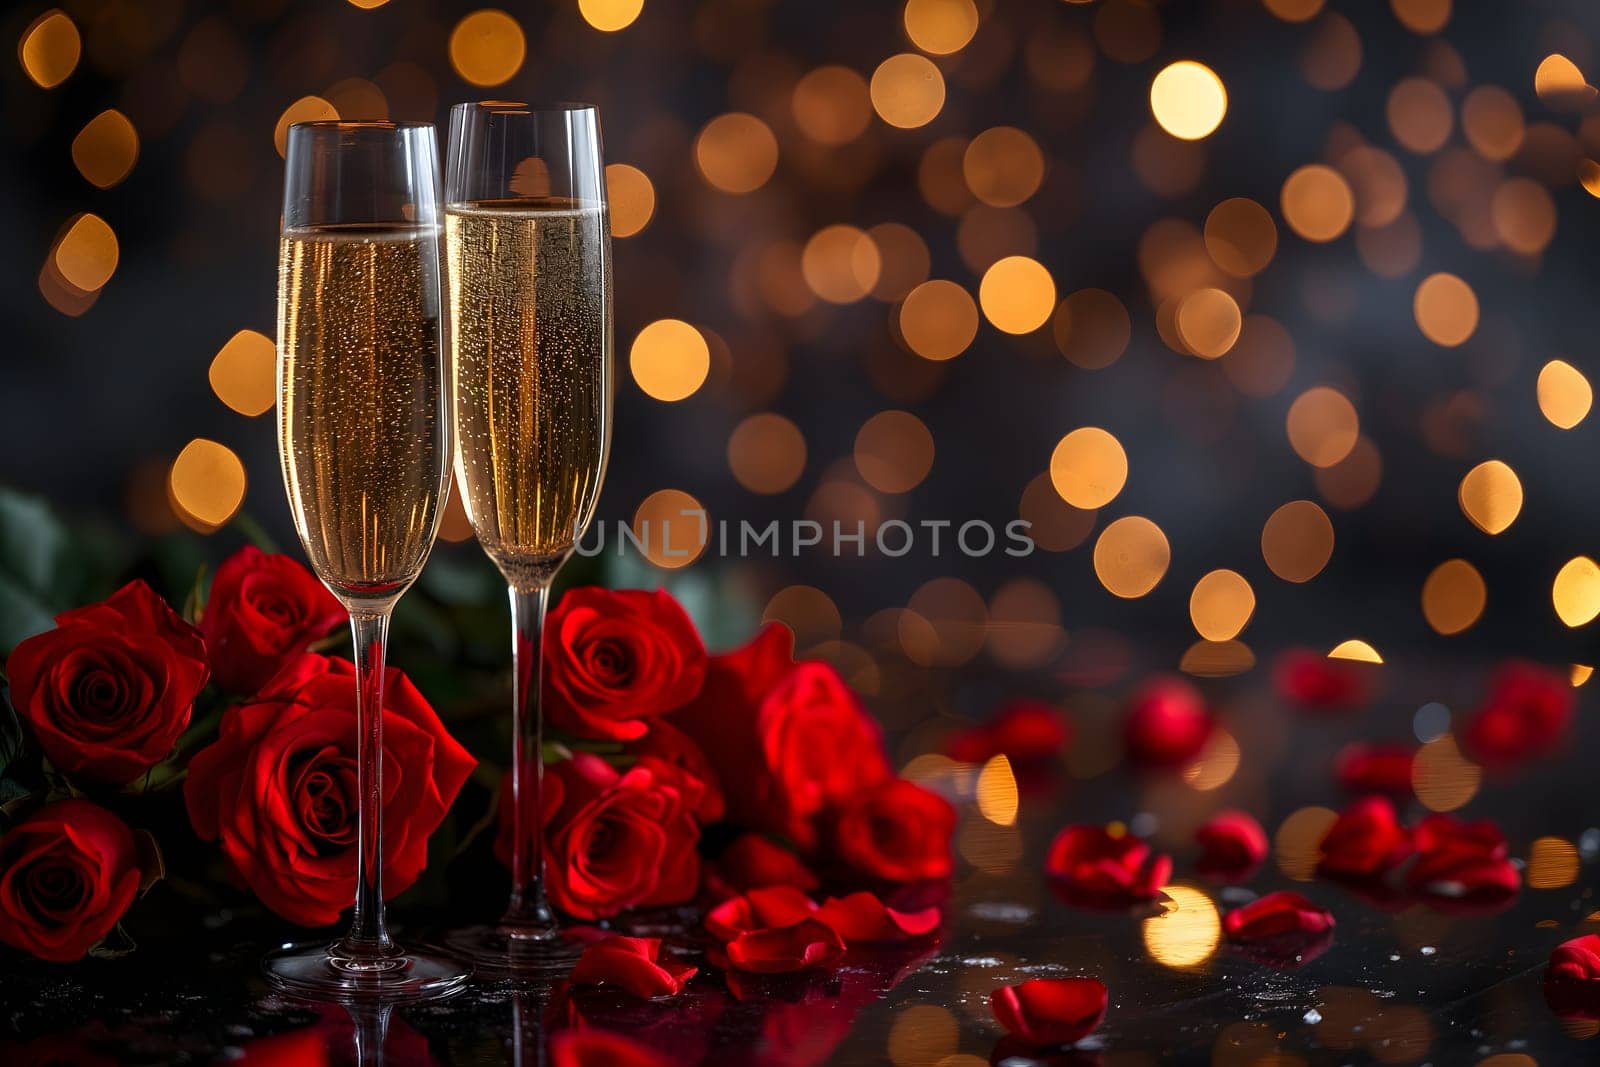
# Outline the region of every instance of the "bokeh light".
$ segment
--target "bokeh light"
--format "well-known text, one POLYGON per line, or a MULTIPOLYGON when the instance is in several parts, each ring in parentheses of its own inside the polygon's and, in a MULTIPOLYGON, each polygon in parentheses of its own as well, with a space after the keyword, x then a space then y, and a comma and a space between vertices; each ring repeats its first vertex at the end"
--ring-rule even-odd
POLYGON ((636 382, 645 393, 655 399, 668 402, 680 401, 694 394, 705 381, 710 368, 710 352, 704 335, 689 323, 675 319, 661 319, 647 325, 637 334, 630 351, 630 369, 636 382))
POLYGON ((632 524, 633 535, 642 546, 645 557, 655 566, 669 570, 687 567, 701 556, 710 540, 711 519, 703 514, 704 506, 692 495, 676 488, 665 488, 652 493, 643 500, 636 510, 632 524))
POLYGON ((622 30, 632 24, 643 10, 644 0, 578 0, 579 11, 584 20, 595 29, 605 32, 614 32, 622 30))
POLYGON ((1204 640, 1217 642, 1230 641, 1243 631, 1253 614, 1256 602, 1253 590, 1245 578, 1234 570, 1218 569, 1205 574, 1196 584, 1191 594, 1189 604, 1190 619, 1196 630, 1204 640))
POLYGON ((1566 626, 1574 628, 1586 625, 1600 615, 1600 565, 1587 556, 1578 556, 1566 562, 1557 573, 1552 588, 1552 598, 1556 614, 1566 626))
POLYGON ((1062 500, 1078 509, 1093 510, 1109 504, 1123 490, 1128 474, 1128 461, 1123 447, 1112 433, 1097 427, 1082 427, 1067 434, 1058 442, 1051 456, 1049 475, 1052 484, 1062 500))
POLYGON ((1043 153, 1030 135, 1016 127, 1002 126, 982 131, 969 142, 963 153, 962 172, 968 188, 977 199, 992 206, 1008 207, 1023 203, 1037 192, 1044 179, 1045 167, 1043 153))
POLYGON ((907 295, 899 310, 898 321, 900 335, 911 350, 923 358, 936 361, 950 360, 965 351, 976 337, 979 319, 977 306, 968 292, 953 281, 935 279, 920 284, 907 295))
POLYGON ((1353 638, 1344 640, 1328 652, 1328 658, 1362 663, 1383 664, 1383 659, 1374 646, 1362 639, 1353 638))
POLYGON ((1168 885, 1160 889, 1167 899, 1158 914, 1143 920, 1142 933, 1145 948, 1153 960, 1166 967, 1182 970, 1200 967, 1214 955, 1221 941, 1221 924, 1217 908, 1203 891, 1185 885, 1168 885))
POLYGON ((1501 460, 1489 460, 1476 465, 1462 478, 1458 490, 1458 501, 1462 511, 1471 522, 1484 532, 1493 535, 1501 533, 1511 526, 1521 512, 1524 494, 1521 482, 1514 470, 1501 460))
POLYGON ((462 79, 475 86, 491 87, 503 84, 516 75, 523 65, 526 55, 526 42, 520 24, 506 12, 495 9, 483 9, 464 16, 452 30, 448 44, 449 58, 454 69, 462 79))
POLYGON ((52 9, 38 16, 23 32, 19 46, 19 59, 26 75, 42 88, 51 90, 66 80, 76 68, 82 53, 82 40, 76 25, 66 13, 58 9, 52 9))
POLYGON ((1131 338, 1131 319, 1123 303, 1113 294, 1103 289, 1090 288, 1079 290, 1067 296, 1059 305, 1053 318, 1053 336, 1058 349, 1072 364, 1085 369, 1100 369, 1115 363, 1127 349, 1131 338))
POLYGON ((1018 791, 1015 776, 1005 754, 998 754, 985 762, 978 775, 974 787, 974 799, 980 814, 991 823, 1003 826, 1011 826, 1016 822, 1018 807, 1018 791))
POLYGON ((857 470, 865 482, 881 492, 898 494, 910 491, 926 478, 934 461, 935 446, 932 434, 921 420, 909 412, 893 410, 879 413, 866 421, 855 436, 854 459, 857 470))
POLYGON ((1482 781, 1482 770, 1463 755, 1457 742, 1451 734, 1447 733, 1422 745, 1414 758, 1412 770, 1412 786, 1418 800, 1431 811, 1440 812, 1453 811, 1465 806, 1476 796, 1482 781))
POLYGON ((1479 305, 1473 289, 1461 278, 1446 271, 1428 276, 1418 287, 1414 297, 1414 314, 1418 327, 1429 340, 1444 347, 1456 347, 1468 340, 1476 330, 1479 318, 1479 305))
POLYGON ((861 136, 870 124, 873 110, 867 81, 859 72, 844 66, 828 65, 807 72, 795 85, 791 99, 791 109, 797 125, 805 135, 820 144, 834 146, 846 144, 861 136))
POLYGON ((74 139, 71 146, 71 157, 78 170, 88 182, 101 189, 108 189, 122 182, 133 169, 139 155, 139 140, 137 132, 128 118, 119 111, 113 109, 102 112, 88 122, 74 139))
POLYGON ((1550 361, 1542 367, 1537 380, 1537 399, 1542 414, 1553 425, 1564 430, 1573 429, 1586 418, 1593 404, 1593 390, 1586 376, 1571 364, 1559 359, 1550 361))
POLYGON ((1225 290, 1206 287, 1197 290, 1180 300, 1173 323, 1182 341, 1193 354, 1205 359, 1215 359, 1224 355, 1233 347, 1241 332, 1243 320, 1238 304, 1225 290))
POLYGON ((172 464, 168 477, 170 497, 180 518, 199 532, 211 532, 229 521, 242 503, 246 490, 246 473, 240 457, 225 445, 206 438, 196 438, 184 447, 172 464))
POLYGON ((892 126, 907 129, 923 126, 932 121, 943 108, 946 93, 943 77, 937 66, 925 57, 912 53, 902 53, 885 59, 875 70, 870 81, 870 96, 874 109, 882 120, 892 126))
POLYGON ((694 143, 694 157, 701 174, 712 186, 724 192, 735 194, 749 193, 763 186, 775 171, 779 156, 778 143, 770 128, 756 116, 739 111, 715 117, 703 127, 694 143))
POLYGON ((860 300, 870 293, 877 283, 881 268, 881 259, 876 245, 866 233, 850 224, 834 224, 817 231, 807 242, 802 253, 802 274, 810 288, 821 298, 832 303, 845 304, 860 300))
POLYGON ((979 26, 979 12, 972 0, 907 0, 903 12, 903 21, 906 35, 916 47, 931 54, 946 55, 959 51, 971 41, 979 26))
POLYGON ((1480 572, 1467 560, 1453 559, 1442 563, 1429 574, 1423 585, 1421 596, 1423 614, 1431 627, 1440 634, 1453 635, 1465 631, 1478 621, 1486 606, 1487 588, 1480 572))
POLYGON ((64 281, 80 290, 87 292, 100 289, 108 282, 115 271, 119 260, 119 244, 113 229, 99 215, 84 213, 74 218, 57 243, 51 255, 52 262, 64 281))
POLYGON ((1360 435, 1360 422, 1355 408, 1344 394, 1329 386, 1318 386, 1305 391, 1291 404, 1286 421, 1286 431, 1293 450, 1307 463, 1320 468, 1333 466, 1349 455, 1360 435))
POLYGON ((1258 274, 1272 261, 1277 248, 1277 230, 1269 211, 1249 198, 1233 198, 1220 202, 1208 215, 1204 229, 1205 245, 1213 260, 1223 271, 1235 277, 1244 278, 1258 274))
POLYGON ((1317 576, 1326 566, 1331 557, 1334 545, 1334 529, 1326 513, 1314 502, 1306 500, 1289 501, 1274 511, 1263 526, 1261 541, 1262 555, 1270 570, 1281 579, 1296 583, 1304 583, 1317 576))
POLYGON ((1306 240, 1320 243, 1335 240, 1349 228, 1355 213, 1354 198, 1349 184, 1339 172, 1325 165, 1311 164, 1296 170, 1286 179, 1281 192, 1281 211, 1290 228, 1306 240))
POLYGON ((750 416, 740 422, 728 439, 727 456, 730 469, 739 484, 750 491, 763 494, 780 494, 794 485, 805 468, 807 453, 805 438, 799 428, 789 419, 775 413, 758 413, 750 416))
POLYGON ((245 329, 237 332, 223 345, 211 362, 208 373, 209 382, 218 399, 235 412, 251 417, 261 415, 272 408, 276 401, 276 349, 273 340, 256 331, 245 329))
POLYGON ((611 163, 605 167, 606 183, 612 236, 622 238, 631 237, 641 232, 649 223, 654 214, 656 199, 654 187, 647 174, 639 168, 626 163, 611 163))
POLYGON ((1154 78, 1150 91, 1151 109, 1157 121, 1167 133, 1184 140, 1200 140, 1212 134, 1222 122, 1227 110, 1228 98, 1223 82, 1210 67, 1192 60, 1184 60, 1167 65, 1154 78))
POLYGON ((274 143, 278 156, 286 158, 288 128, 295 123, 336 120, 342 117, 332 103, 320 96, 308 95, 295 100, 280 114, 274 129, 274 143))
POLYGON ((1104 587, 1116 597, 1127 599, 1143 597, 1154 589, 1165 575, 1171 560, 1170 545, 1163 531, 1151 520, 1142 516, 1125 516, 1110 523, 1101 533, 1095 544, 1093 558, 1095 573, 1104 587))
POLYGON ((1390 0, 1391 7, 1396 17, 1408 29, 1420 35, 1436 34, 1448 24, 1452 14, 1454 0, 1390 0))
POLYGON ((1042 264, 1026 256, 1010 256, 993 263, 983 275, 979 290, 979 301, 985 317, 1000 331, 1016 335, 1031 333, 1046 323, 1055 309, 1056 295, 1054 283, 1049 272, 1042 264))

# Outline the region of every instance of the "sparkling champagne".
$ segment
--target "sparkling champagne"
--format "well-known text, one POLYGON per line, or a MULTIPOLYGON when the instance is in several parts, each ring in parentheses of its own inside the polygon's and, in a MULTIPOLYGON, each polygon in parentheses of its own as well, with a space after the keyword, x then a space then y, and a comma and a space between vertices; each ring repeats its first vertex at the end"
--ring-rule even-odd
POLYGON ((456 469, 466 509, 481 544, 514 587, 549 580, 593 516, 609 447, 612 380, 612 324, 610 300, 609 219, 605 209, 549 197, 451 205, 446 210, 450 349, 456 423, 456 469))
POLYGON ((417 577, 435 539, 440 498, 446 484, 448 437, 439 346, 438 227, 384 228, 344 226, 287 231, 281 241, 279 303, 279 416, 280 454, 295 524, 314 571, 348 603, 385 601, 397 596, 417 577))

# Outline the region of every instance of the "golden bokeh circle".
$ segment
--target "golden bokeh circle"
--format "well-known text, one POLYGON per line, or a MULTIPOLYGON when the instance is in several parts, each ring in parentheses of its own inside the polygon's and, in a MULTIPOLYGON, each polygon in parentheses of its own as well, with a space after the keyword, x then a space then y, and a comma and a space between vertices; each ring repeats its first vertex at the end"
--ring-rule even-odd
POLYGON ((1462 511, 1471 522, 1485 533, 1496 535, 1509 528, 1519 515, 1523 505, 1524 495, 1521 482, 1514 470, 1502 460, 1494 459, 1477 464, 1463 477, 1458 488, 1458 502, 1462 511))
POLYGON ((1387 99, 1386 113, 1391 132, 1400 144, 1415 154, 1426 155, 1437 151, 1447 143, 1454 128, 1454 113, 1449 97, 1437 83, 1428 78, 1412 77, 1402 80, 1393 87, 1387 99))
POLYGON ((518 73, 526 57, 526 40, 520 24, 510 15, 499 9, 481 9, 465 16, 456 24, 449 37, 448 52, 452 66, 462 79, 476 86, 487 87, 502 85, 518 73))
POLYGON ((924 126, 935 118, 943 107, 945 99, 945 86, 943 77, 937 66, 924 56, 913 53, 900 53, 884 60, 875 70, 869 84, 870 96, 874 109, 882 120, 892 126, 909 129, 924 126))
POLYGON ((238 510, 246 491, 246 473, 240 458, 228 447, 210 439, 197 438, 189 442, 174 461, 168 475, 169 492, 179 516, 194 528, 207 532, 228 522, 238 510))
POLYGON ((694 394, 704 382, 710 370, 710 351, 704 335, 689 323, 676 319, 661 319, 648 324, 637 335, 630 350, 630 369, 638 386, 652 398, 666 402, 680 401, 694 394))
POLYGON ((208 372, 208 378, 216 397, 231 409, 246 416, 258 416, 273 408, 276 402, 276 349, 273 340, 256 331, 245 329, 237 332, 223 345, 211 362, 208 372))
POLYGON ((1286 431, 1293 450, 1307 463, 1320 468, 1333 466, 1348 456, 1360 435, 1360 421, 1355 407, 1343 393, 1329 386, 1318 386, 1304 391, 1292 404, 1286 417, 1286 431))
POLYGON ((907 0, 903 12, 903 23, 907 36, 916 47, 931 54, 945 55, 957 52, 968 44, 976 33, 979 23, 979 10, 972 0, 907 0))
POLYGON ((1064 298, 1056 310, 1053 322, 1053 336, 1058 349, 1072 364, 1085 369, 1100 369, 1115 363, 1125 352, 1131 340, 1131 320, 1127 309, 1115 295, 1103 289, 1089 288, 1076 291, 1064 298))
POLYGON ((119 244, 114 231, 99 215, 84 213, 76 217, 56 244, 51 256, 54 266, 64 281, 84 292, 99 290, 110 280, 119 262, 119 244))
POLYGON ((976 337, 979 319, 978 309, 970 294, 954 281, 934 279, 922 283, 910 292, 900 306, 898 320, 900 334, 909 348, 923 358, 935 361, 949 360, 963 353, 976 337))
POLYGON ((579 13, 590 26, 602 32, 617 32, 632 24, 643 11, 644 0, 578 0, 579 13))
POLYGON ((963 154, 962 173, 968 187, 977 200, 995 207, 1011 207, 1026 201, 1038 190, 1043 181, 1045 170, 1044 156, 1036 141, 1025 131, 1008 125, 983 130, 969 142, 963 154))
POLYGON ((1482 769, 1465 757, 1453 735, 1447 733, 1422 745, 1414 758, 1412 772, 1412 787, 1419 801, 1431 811, 1444 812, 1456 810, 1464 806, 1476 796, 1482 781, 1482 769))
POLYGON ((1306 240, 1323 243, 1337 239, 1348 229, 1354 216, 1355 206, 1352 191, 1346 179, 1333 168, 1320 164, 1312 164, 1300 168, 1291 174, 1282 187, 1280 199, 1282 213, 1290 228, 1306 240))
POLYGON ((135 166, 139 152, 139 139, 135 127, 122 112, 112 109, 102 112, 89 121, 72 141, 70 153, 75 165, 84 178, 97 188, 108 189, 123 181, 135 166))
POLYGON ((979 290, 979 301, 985 317, 998 329, 1009 334, 1020 335, 1030 333, 1044 325, 1050 318, 1055 306, 1056 292, 1054 282, 1048 270, 1033 258, 1018 255, 1003 258, 991 265, 982 277, 979 290))
POLYGON ((1182 140, 1200 140, 1214 132, 1224 119, 1228 104, 1227 92, 1221 78, 1208 66, 1192 60, 1182 60, 1165 66, 1152 81, 1150 92, 1150 106, 1155 119, 1166 132, 1182 140))
POLYGON ((820 144, 834 146, 850 143, 864 133, 870 124, 873 111, 867 80, 854 69, 838 65, 827 65, 809 71, 796 82, 791 98, 791 109, 797 125, 806 136, 820 144))
POLYGON ((639 233, 647 226, 654 214, 656 201, 654 186, 646 173, 638 167, 623 163, 612 163, 604 167, 612 236, 620 238, 630 237, 639 233))
POLYGON ((897 494, 910 491, 926 478, 934 462, 935 448, 932 434, 918 417, 906 411, 892 410, 878 413, 865 422, 856 435, 854 446, 854 460, 858 472, 866 483, 881 492, 897 494))
POLYGON ((76 25, 68 15, 59 9, 52 9, 40 15, 24 30, 19 42, 18 57, 25 72, 40 88, 51 89, 61 84, 74 72, 82 55, 82 40, 76 25))
POLYGON ((1542 414, 1553 425, 1564 430, 1570 430, 1582 422, 1590 412, 1593 402, 1593 390, 1586 376, 1574 366, 1560 359, 1548 361, 1540 371, 1537 381, 1537 399, 1542 414))
POLYGON ((1218 568, 1204 575, 1196 584, 1191 594, 1189 608, 1191 621, 1200 637, 1207 641, 1222 642, 1236 638, 1248 624, 1256 606, 1255 594, 1248 581, 1236 571, 1218 568))
POLYGON ((878 249, 871 237, 857 227, 846 224, 836 224, 825 227, 813 234, 803 249, 801 263, 802 276, 813 292, 830 303, 845 304, 857 301, 868 295, 877 283, 882 265, 878 249))
POLYGON ((1062 500, 1080 510, 1097 510, 1114 500, 1125 486, 1128 473, 1128 461, 1125 451, 1114 434, 1097 427, 1082 427, 1068 433, 1058 442, 1051 456, 1049 475, 1051 483, 1062 500))
POLYGON ((1265 268, 1274 257, 1277 246, 1277 230, 1270 213, 1260 204, 1247 198, 1231 198, 1220 203, 1208 214, 1204 229, 1205 245, 1216 265, 1230 275, 1241 278, 1253 276, 1265 268))
POLYGON ((1558 617, 1569 629, 1584 626, 1600 615, 1600 565, 1585 555, 1570 560, 1561 567, 1554 580, 1552 588, 1552 601, 1558 617))
POLYGON ((727 458, 732 473, 741 486, 753 492, 764 494, 781 493, 793 486, 803 472, 807 457, 807 448, 803 432, 790 420, 775 413, 759 413, 747 417, 736 426, 728 441, 727 458))
POLYGON ((705 515, 703 505, 691 494, 673 487, 652 492, 637 508, 631 525, 635 536, 649 562, 663 569, 677 569, 688 566, 702 555, 710 539, 711 520, 705 515))
POLYGON ((1447 272, 1439 272, 1425 278, 1418 286, 1413 300, 1414 316, 1420 331, 1430 340, 1443 347, 1457 347, 1474 335, 1479 319, 1479 306, 1476 295, 1471 286, 1458 276, 1447 272))
POLYGON ((1115 596, 1125 599, 1136 599, 1151 592, 1165 575, 1171 560, 1170 545, 1164 533, 1156 523, 1142 516, 1125 516, 1110 523, 1096 540, 1093 555, 1095 573, 1104 587, 1115 596))
POLYGON ((1295 500, 1284 504, 1275 510, 1263 526, 1261 541, 1262 555, 1269 569, 1281 579, 1295 583, 1304 583, 1316 577, 1326 566, 1332 555, 1335 539, 1333 526, 1325 511, 1312 500, 1295 500))
POLYGON ((1239 307, 1231 295, 1221 289, 1207 287, 1196 290, 1179 301, 1174 317, 1174 326, 1184 345, 1195 355, 1205 359, 1216 359, 1226 354, 1239 338, 1243 322, 1239 307))
POLYGON ((779 156, 778 143, 770 127, 757 116, 742 112, 731 112, 713 118, 701 130, 694 141, 694 155, 699 171, 709 184, 721 191, 734 194, 745 194, 760 188, 770 179, 776 168, 779 156))
POLYGON ((1421 596, 1423 614, 1430 626, 1439 633, 1447 636, 1463 632, 1476 623, 1485 609, 1487 597, 1486 585, 1479 571, 1465 559, 1453 559, 1444 562, 1430 572, 1423 585, 1421 596))

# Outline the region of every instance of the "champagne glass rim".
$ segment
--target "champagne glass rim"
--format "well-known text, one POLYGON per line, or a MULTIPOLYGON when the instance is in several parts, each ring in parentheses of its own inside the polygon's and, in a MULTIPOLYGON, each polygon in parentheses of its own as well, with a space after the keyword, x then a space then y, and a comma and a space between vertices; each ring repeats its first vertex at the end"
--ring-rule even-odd
POLYGON ((597 110, 595 105, 586 102, 574 101, 532 102, 501 100, 459 102, 451 107, 452 112, 466 113, 474 111, 484 111, 503 114, 572 113, 597 110))
POLYGON ((301 128, 331 130, 358 130, 369 129, 394 131, 433 128, 434 124, 428 121, 356 120, 332 119, 334 120, 311 120, 291 123, 289 129, 301 128))

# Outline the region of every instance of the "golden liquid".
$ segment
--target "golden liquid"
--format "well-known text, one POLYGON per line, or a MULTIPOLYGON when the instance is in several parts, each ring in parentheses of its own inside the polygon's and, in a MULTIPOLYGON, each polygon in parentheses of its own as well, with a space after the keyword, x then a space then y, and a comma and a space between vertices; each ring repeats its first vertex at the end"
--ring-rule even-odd
POLYGON ((456 469, 466 509, 481 544, 513 585, 524 589, 553 575, 593 516, 609 447, 613 382, 609 219, 603 208, 578 207, 570 200, 530 199, 449 206, 446 211, 451 366, 456 420, 456 469))
POLYGON ((285 482, 296 527, 315 573, 351 606, 395 599, 418 576, 434 541, 448 470, 448 430, 440 343, 437 227, 394 229, 327 227, 286 233, 280 244, 279 335, 279 446, 285 482))

